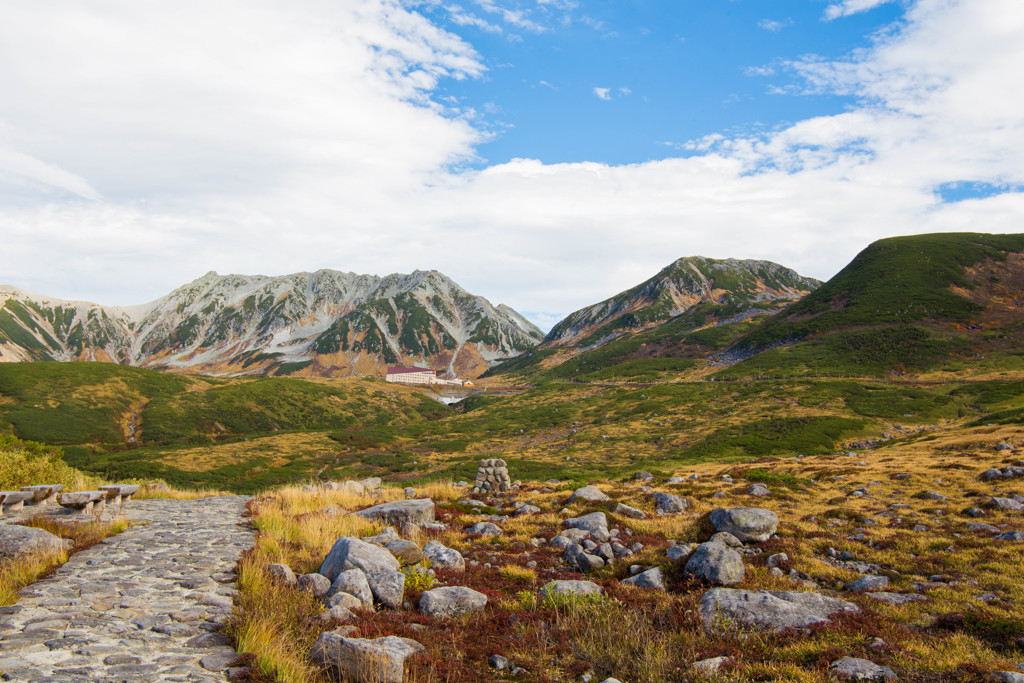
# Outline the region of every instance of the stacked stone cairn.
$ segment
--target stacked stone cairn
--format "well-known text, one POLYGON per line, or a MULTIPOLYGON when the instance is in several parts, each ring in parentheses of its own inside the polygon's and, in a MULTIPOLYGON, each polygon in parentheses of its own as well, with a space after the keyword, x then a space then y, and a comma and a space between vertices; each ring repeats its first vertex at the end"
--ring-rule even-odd
POLYGON ((475 493, 501 493, 508 492, 512 485, 507 469, 506 462, 502 459, 486 459, 480 461, 473 491, 475 493))

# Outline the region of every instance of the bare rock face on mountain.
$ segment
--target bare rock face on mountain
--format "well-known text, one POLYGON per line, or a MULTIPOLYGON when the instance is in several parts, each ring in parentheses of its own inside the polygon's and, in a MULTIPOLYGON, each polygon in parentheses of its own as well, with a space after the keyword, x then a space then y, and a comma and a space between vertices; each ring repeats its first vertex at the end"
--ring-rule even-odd
POLYGON ((96 304, 55 299, 0 285, 0 361, 89 360, 227 374, 383 375, 387 364, 420 365, 466 378, 477 377, 497 362, 516 356, 540 343, 544 333, 513 310, 470 294, 438 271, 419 271, 382 277, 324 270, 276 277, 228 275, 210 273, 148 304, 130 307, 105 307, 96 304))

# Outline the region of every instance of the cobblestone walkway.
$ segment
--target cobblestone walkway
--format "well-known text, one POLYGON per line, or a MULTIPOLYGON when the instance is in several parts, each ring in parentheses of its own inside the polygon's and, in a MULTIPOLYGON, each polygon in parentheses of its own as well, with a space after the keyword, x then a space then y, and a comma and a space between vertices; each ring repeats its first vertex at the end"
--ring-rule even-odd
POLYGON ((236 657, 226 638, 215 631, 229 616, 236 575, 232 572, 239 555, 253 544, 253 532, 248 526, 240 526, 246 498, 234 496, 189 501, 145 500, 126 502, 122 513, 137 524, 92 548, 75 555, 51 577, 24 589, 16 605, 0 608, 0 679, 28 683, 86 681, 125 682, 158 681, 224 681, 227 665, 236 657))

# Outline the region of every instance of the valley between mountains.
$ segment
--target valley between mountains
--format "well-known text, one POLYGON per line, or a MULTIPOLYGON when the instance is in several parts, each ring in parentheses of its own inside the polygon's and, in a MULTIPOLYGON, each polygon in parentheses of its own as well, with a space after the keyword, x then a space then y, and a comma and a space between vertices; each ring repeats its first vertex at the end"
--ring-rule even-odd
POLYGON ((275 278, 208 275, 151 304, 127 310, 58 301, 7 287, 0 293, 0 436, 0 482, 7 490, 49 479, 76 490, 109 482, 137 482, 150 497, 202 498, 212 491, 250 496, 246 518, 257 532, 254 548, 240 556, 231 612, 215 631, 243 658, 223 665, 238 681, 372 680, 326 660, 322 643, 410 639, 393 680, 428 681, 973 681, 1024 681, 1024 588, 1019 549, 1024 526, 1024 235, 949 233, 891 238, 868 245, 847 267, 823 284, 770 262, 682 257, 633 288, 572 313, 545 335, 516 312, 473 295, 433 270, 381 278, 323 271, 275 278), (342 537, 377 547, 404 587, 397 598, 379 584, 361 604, 312 587, 337 581, 328 559, 342 537), (763 614, 736 605, 771 600, 835 608, 819 619, 764 629, 763 614), (473 382, 440 401, 440 389, 384 381, 390 365, 416 365, 473 382), (456 616, 431 613, 429 591, 461 588, 485 596, 482 606, 456 616), (435 518, 397 521, 365 510, 428 497, 435 518), (551 583, 590 582, 589 597, 551 598, 551 583), (480 487, 481 466, 507 470, 507 488, 480 487), (744 522, 721 510, 762 509, 744 522), (774 515, 771 532, 749 531, 774 515))

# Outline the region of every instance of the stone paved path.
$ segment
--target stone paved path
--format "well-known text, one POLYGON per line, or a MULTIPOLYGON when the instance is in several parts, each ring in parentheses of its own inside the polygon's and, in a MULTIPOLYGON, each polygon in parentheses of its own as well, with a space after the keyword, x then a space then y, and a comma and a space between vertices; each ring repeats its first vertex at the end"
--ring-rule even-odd
POLYGON ((86 681, 125 682, 158 681, 225 681, 224 671, 236 655, 223 636, 213 631, 229 617, 235 578, 234 567, 240 554, 253 545, 253 531, 247 526, 240 526, 246 498, 234 496, 189 501, 145 500, 126 502, 122 513, 138 524, 73 557, 51 577, 24 589, 16 605, 0 608, 0 679, 28 683, 86 681))

